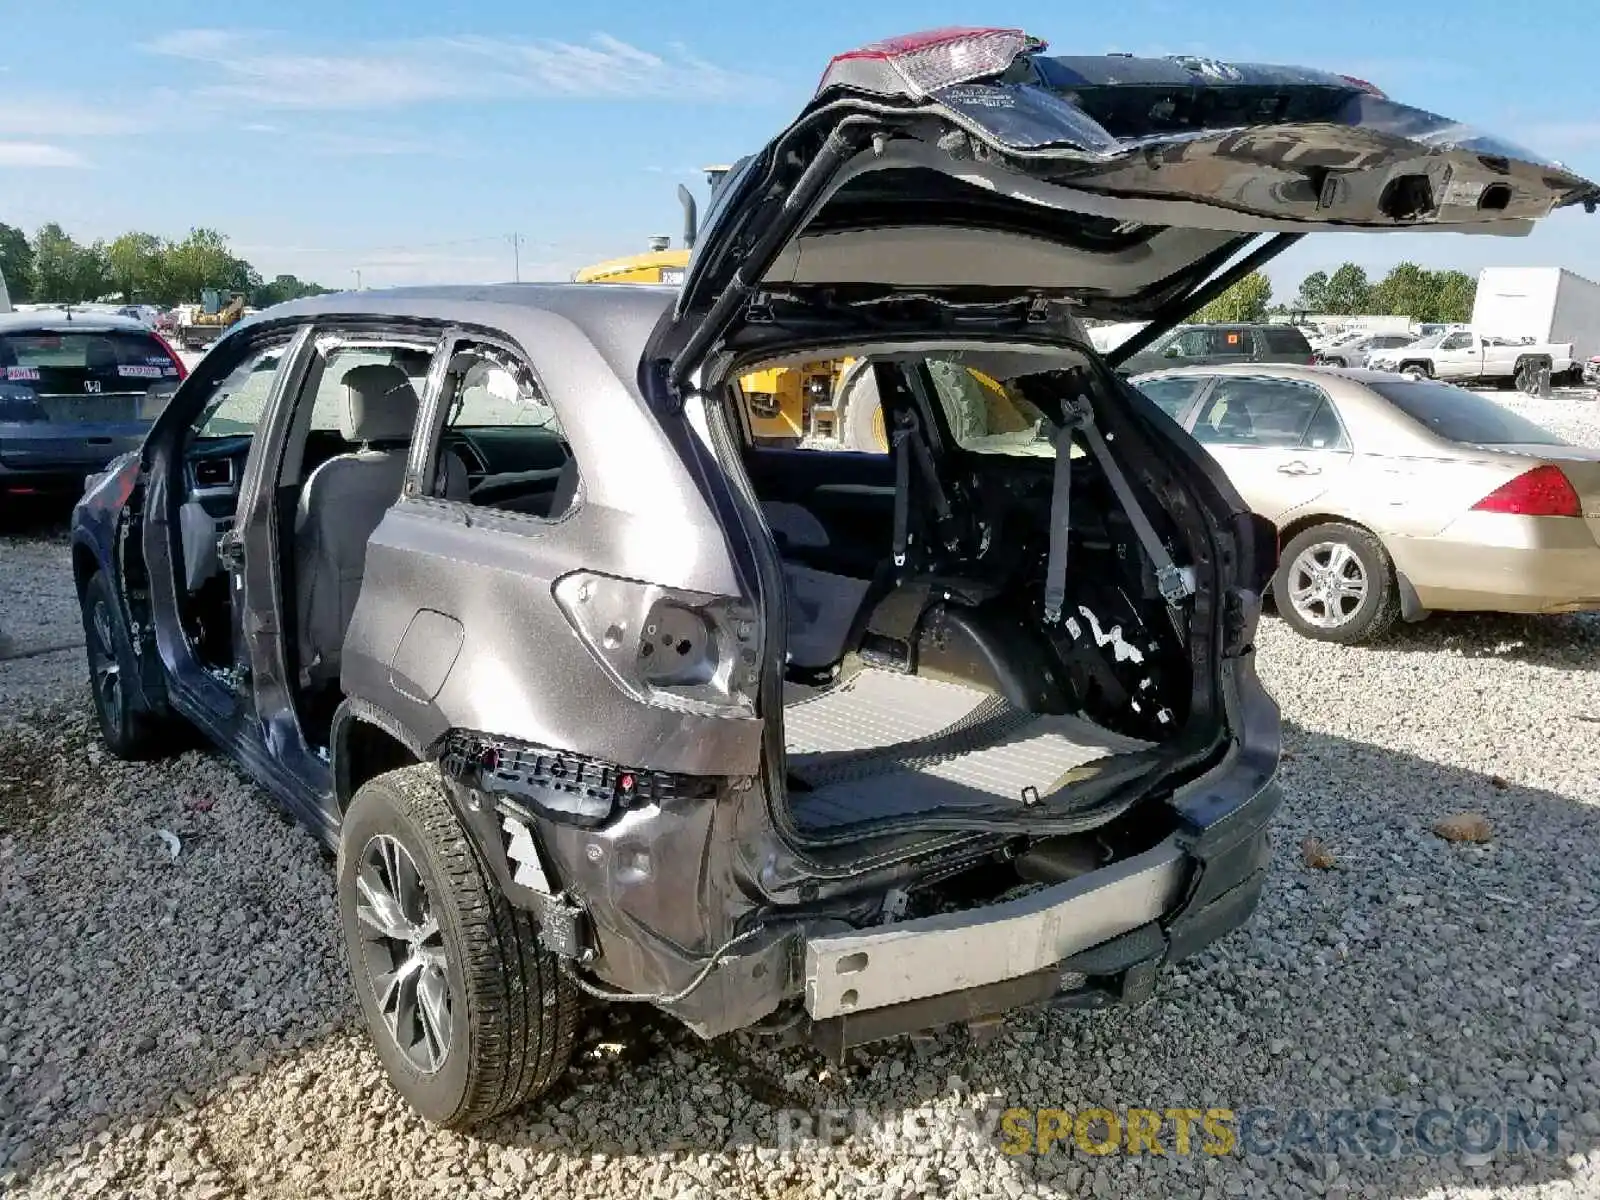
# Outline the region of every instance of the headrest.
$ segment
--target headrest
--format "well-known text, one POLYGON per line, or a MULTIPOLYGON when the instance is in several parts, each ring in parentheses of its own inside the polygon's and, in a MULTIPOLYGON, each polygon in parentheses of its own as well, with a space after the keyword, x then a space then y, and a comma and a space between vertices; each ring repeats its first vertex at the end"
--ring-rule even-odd
POLYGON ((413 433, 419 402, 416 393, 404 371, 390 364, 367 364, 352 368, 343 375, 344 401, 340 419, 341 433, 346 440, 360 443, 409 441, 413 433))

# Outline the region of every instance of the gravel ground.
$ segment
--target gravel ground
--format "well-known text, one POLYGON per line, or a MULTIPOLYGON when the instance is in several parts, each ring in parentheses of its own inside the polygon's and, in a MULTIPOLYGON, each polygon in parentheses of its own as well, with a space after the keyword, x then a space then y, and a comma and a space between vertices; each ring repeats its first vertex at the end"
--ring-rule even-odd
MULTIPOLYGON (((427 1129, 390 1092, 363 1034, 335 940, 329 864, 320 850, 218 757, 194 752, 166 765, 126 766, 100 753, 82 695, 81 650, 0 663, 0 1194, 31 1197, 570 1196, 732 1197, 1092 1196, 1600 1196, 1600 810, 1600 618, 1441 617, 1400 631, 1379 648, 1351 650, 1304 642, 1270 619, 1261 634, 1261 667, 1288 720, 1276 867, 1260 912, 1247 929, 1164 976, 1155 1000, 1134 1012, 1026 1014, 984 1046, 958 1034, 858 1051, 845 1069, 737 1039, 708 1045, 647 1014, 609 1012, 593 1020, 571 1079, 544 1101, 468 1137, 427 1129), (1164 1156, 1008 1155, 990 1122, 1005 1108, 1275 1108, 1261 1133, 1281 1136, 1289 1110, 1395 1108, 1405 1121, 1430 1108, 1556 1113, 1561 1131, 1549 1151, 1375 1155, 1308 1141, 1262 1154, 1177 1155, 1169 1124, 1164 1156), (1450 846, 1429 831, 1442 815, 1482 811, 1495 829, 1488 846, 1450 846), (843 1108, 861 1111, 853 1134, 793 1146, 790 1133, 843 1108), (1336 859, 1330 871, 1304 866, 1298 845, 1316 836, 1336 859), (174 860, 158 830, 181 839, 174 860)), ((63 538, 47 527, 0 539, 0 627, 17 643, 78 639, 63 538)), ((1579 439, 1600 445, 1600 404, 1566 396, 1508 402, 1579 439)))

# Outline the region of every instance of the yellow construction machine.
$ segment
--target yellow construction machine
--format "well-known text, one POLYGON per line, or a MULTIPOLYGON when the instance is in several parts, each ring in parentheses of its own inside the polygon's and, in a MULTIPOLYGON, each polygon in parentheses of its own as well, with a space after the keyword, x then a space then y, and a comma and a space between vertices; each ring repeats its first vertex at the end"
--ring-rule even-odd
POLYGON ((198 309, 186 307, 178 325, 177 335, 186 349, 200 349, 215 341, 243 317, 247 297, 241 292, 233 292, 225 305, 218 290, 207 288, 202 293, 202 301, 198 309))

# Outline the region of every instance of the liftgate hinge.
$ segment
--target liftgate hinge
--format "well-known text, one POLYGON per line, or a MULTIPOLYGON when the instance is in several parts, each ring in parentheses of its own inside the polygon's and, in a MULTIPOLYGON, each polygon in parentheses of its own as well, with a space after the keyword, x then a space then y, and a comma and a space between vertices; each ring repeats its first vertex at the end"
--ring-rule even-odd
POLYGON ((766 293, 757 291, 752 294, 748 302, 745 317, 747 322, 753 324, 770 324, 774 322, 770 296, 766 293))

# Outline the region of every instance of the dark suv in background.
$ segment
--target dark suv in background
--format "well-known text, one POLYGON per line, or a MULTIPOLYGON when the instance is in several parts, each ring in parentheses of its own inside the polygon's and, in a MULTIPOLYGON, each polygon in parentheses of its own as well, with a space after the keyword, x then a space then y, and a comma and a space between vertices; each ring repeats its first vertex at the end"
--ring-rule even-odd
POLYGON ((1178 326, 1147 348, 1139 351, 1117 367, 1125 376, 1180 365, 1216 365, 1251 362, 1309 365, 1314 360, 1314 352, 1303 334, 1294 326, 1279 324, 1196 324, 1178 326))

